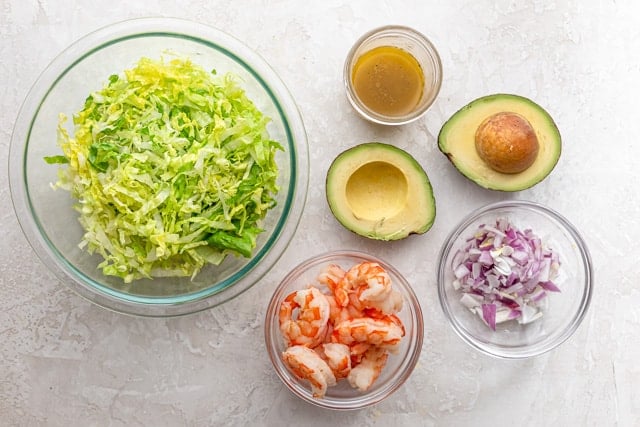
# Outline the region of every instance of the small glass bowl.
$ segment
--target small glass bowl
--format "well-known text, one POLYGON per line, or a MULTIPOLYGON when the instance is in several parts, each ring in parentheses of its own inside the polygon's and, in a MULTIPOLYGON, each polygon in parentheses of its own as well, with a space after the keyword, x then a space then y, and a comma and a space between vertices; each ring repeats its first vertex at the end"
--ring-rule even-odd
POLYGON ((429 39, 419 32, 409 27, 394 25, 374 29, 364 34, 354 45, 348 53, 344 66, 343 77, 348 99, 356 111, 366 119, 375 123, 386 125, 400 125, 409 123, 416 120, 422 116, 434 102, 440 90, 443 75, 441 60, 436 49, 429 39), (369 51, 380 46, 389 46, 399 48, 411 54, 418 62, 424 74, 424 85, 422 97, 411 112, 403 115, 391 116, 381 114, 367 107, 358 97, 354 89, 352 79, 353 69, 359 57, 369 51))
POLYGON ((438 281, 439 300, 445 315, 456 333, 471 346, 491 356, 507 359, 520 359, 540 355, 557 347, 573 334, 586 314, 592 296, 593 276, 591 259, 584 241, 576 229, 560 214, 540 204, 526 201, 504 201, 491 204, 474 211, 461 221, 446 239, 439 256, 438 281), (474 234, 481 225, 494 223, 499 218, 508 219, 510 223, 521 230, 530 229, 550 248, 559 254, 560 268, 556 282, 561 292, 554 292, 545 297, 542 317, 528 324, 520 324, 515 320, 497 324, 494 332, 479 317, 464 306, 460 301, 462 294, 451 285, 454 279, 452 263, 456 254, 474 234))
POLYGON ((293 393, 304 400, 320 407, 341 410, 359 409, 382 401, 403 385, 412 372, 419 358, 423 340, 423 320, 421 308, 414 292, 405 278, 391 265, 373 256, 358 251, 336 251, 322 254, 304 261, 290 272, 277 287, 268 305, 265 322, 265 338, 268 354, 279 377, 293 393), (286 348, 280 332, 278 315, 280 304, 287 295, 296 290, 305 288, 311 284, 317 283, 317 277, 329 264, 336 264, 346 270, 356 264, 365 261, 377 262, 387 271, 391 278, 394 288, 401 292, 404 298, 402 310, 397 314, 402 321, 406 331, 397 354, 390 354, 387 363, 382 372, 370 389, 363 393, 350 386, 346 379, 339 381, 337 385, 328 388, 326 395, 322 399, 314 398, 308 383, 297 378, 282 361, 281 354, 286 348))

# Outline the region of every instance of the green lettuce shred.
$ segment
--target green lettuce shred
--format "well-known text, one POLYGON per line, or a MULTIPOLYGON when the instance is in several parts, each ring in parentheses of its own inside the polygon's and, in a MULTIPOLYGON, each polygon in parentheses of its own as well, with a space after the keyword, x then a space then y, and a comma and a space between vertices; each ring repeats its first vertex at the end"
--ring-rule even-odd
POLYGON ((278 169, 274 155, 284 147, 269 137, 266 126, 270 119, 259 111, 241 88, 233 75, 216 76, 215 71, 207 72, 187 59, 156 60, 141 58, 136 66, 120 75, 111 75, 105 87, 87 97, 83 110, 73 116, 74 136, 65 129, 66 117, 61 113, 58 128, 58 142, 64 155, 44 158, 49 164, 62 164, 58 171, 58 181, 54 186, 68 190, 77 199, 76 208, 85 232, 79 246, 104 258, 99 267, 105 275, 119 276, 127 283, 137 279, 165 276, 194 276, 207 264, 219 265, 227 255, 250 257, 261 232, 260 222, 276 203, 278 169))

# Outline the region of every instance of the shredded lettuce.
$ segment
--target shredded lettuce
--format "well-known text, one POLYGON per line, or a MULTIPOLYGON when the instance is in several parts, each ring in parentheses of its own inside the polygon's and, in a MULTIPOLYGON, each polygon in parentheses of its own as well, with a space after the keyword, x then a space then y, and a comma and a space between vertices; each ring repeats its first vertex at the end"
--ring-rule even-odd
POLYGON ((186 59, 156 60, 141 58, 136 66, 120 75, 112 75, 104 88, 91 94, 86 100, 84 108, 73 116, 73 136, 65 128, 66 117, 61 113, 58 128, 58 142, 64 155, 44 158, 47 163, 60 165, 56 186, 68 190, 77 199, 76 208, 85 232, 79 246, 104 258, 98 267, 107 275, 118 276, 128 283, 136 279, 166 276, 194 276, 208 263, 218 265, 230 254, 250 257, 261 232, 260 222, 276 203, 278 169, 275 160, 276 152, 284 148, 267 133, 268 117, 262 114, 247 96, 233 75, 217 76, 186 59))

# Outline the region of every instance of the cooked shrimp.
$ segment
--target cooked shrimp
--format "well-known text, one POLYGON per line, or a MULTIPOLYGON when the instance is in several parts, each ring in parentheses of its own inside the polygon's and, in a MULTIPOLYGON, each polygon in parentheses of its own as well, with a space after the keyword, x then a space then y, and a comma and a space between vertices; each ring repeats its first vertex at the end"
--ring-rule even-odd
POLYGON ((395 289, 391 289, 389 293, 382 298, 368 300, 360 298, 361 303, 367 308, 374 308, 386 314, 393 314, 398 312, 402 309, 403 303, 403 298, 401 293, 395 289))
POLYGON ((318 277, 318 281, 322 284, 326 285, 333 294, 338 285, 345 275, 346 273, 341 267, 335 264, 330 264, 318 277))
POLYGON ((366 343, 393 351, 397 350, 401 340, 405 333, 404 326, 398 317, 394 315, 382 315, 378 318, 365 317, 344 321, 334 326, 332 337, 332 341, 342 343, 348 345, 355 343, 366 343))
POLYGON ((372 262, 362 262, 350 268, 339 283, 336 289, 335 294, 337 302, 342 306, 347 306, 350 292, 357 291, 359 299, 369 299, 373 297, 378 297, 382 294, 387 293, 391 286, 391 281, 387 273, 378 263, 372 262))
POLYGON ((326 336, 328 328, 328 322, 330 314, 330 306, 326 296, 315 287, 308 288, 293 292, 286 297, 280 306, 279 317, 280 329, 283 336, 287 342, 287 346, 298 345, 304 345, 310 347, 314 347, 323 342, 326 336))
POLYGON ((326 295, 328 302, 329 300, 330 310, 330 317, 329 321, 331 325, 335 325, 343 321, 365 316, 365 313, 363 311, 356 309, 354 305, 349 303, 347 306, 343 307, 338 304, 334 296, 326 295))
POLYGON ((347 377, 351 369, 351 352, 349 346, 339 343, 326 343, 322 345, 322 351, 325 357, 324 358, 337 380, 347 377))
POLYGON ((330 324, 336 324, 344 320, 348 320, 349 318, 346 312, 342 307, 338 305, 333 295, 327 295, 326 297, 330 307, 330 315, 329 320, 330 324))
POLYGON ((391 278, 382 266, 374 262, 363 262, 353 266, 346 271, 336 264, 329 265, 317 277, 318 288, 311 285, 306 289, 293 292, 286 297, 281 304, 279 312, 280 329, 288 349, 281 354, 283 362, 297 377, 310 383, 314 397, 321 398, 325 396, 328 387, 336 384, 338 380, 345 379, 355 388, 365 392, 376 381, 387 361, 389 352, 396 352, 405 333, 404 325, 396 314, 401 310, 403 302, 402 294, 392 287, 391 278))
POLYGON ((348 270, 341 281, 339 282, 335 292, 337 302, 343 307, 350 303, 358 310, 362 310, 366 308, 375 308, 387 314, 392 314, 401 310, 402 306, 402 295, 397 291, 393 289, 390 277, 384 268, 377 263, 373 262, 364 262, 354 266, 348 270))
POLYGON ((366 351, 360 363, 351 369, 347 378, 351 386, 358 389, 363 392, 369 389, 379 376, 387 361, 388 355, 387 351, 378 347, 372 347, 366 351))
POLYGON ((364 262, 350 269, 346 275, 347 280, 351 281, 354 287, 358 288, 358 295, 360 300, 375 300, 383 297, 389 293, 391 289, 391 280, 385 269, 377 263, 373 262, 364 262))
POLYGON ((360 363, 362 359, 368 350, 372 347, 371 344, 364 342, 359 342, 351 344, 349 347, 351 359, 351 363, 352 367, 353 367, 360 363))
POLYGON ((336 379, 329 365, 313 350, 305 346, 299 345, 295 345, 286 349, 282 354, 283 362, 287 365, 294 375, 300 379, 308 381, 312 388, 313 397, 318 398, 324 397, 328 386, 332 386, 336 384, 336 379))

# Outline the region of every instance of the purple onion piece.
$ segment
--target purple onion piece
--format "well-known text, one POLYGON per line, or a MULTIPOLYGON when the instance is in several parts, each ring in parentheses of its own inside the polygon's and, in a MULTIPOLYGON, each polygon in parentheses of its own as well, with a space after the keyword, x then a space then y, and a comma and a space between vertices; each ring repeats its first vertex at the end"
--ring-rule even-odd
POLYGON ((539 305, 540 301, 546 297, 548 292, 561 292, 554 280, 560 267, 559 255, 545 244, 531 229, 521 230, 515 227, 505 218, 499 218, 493 225, 481 224, 474 235, 466 240, 466 246, 453 256, 452 269, 456 278, 454 285, 463 295, 463 304, 480 315, 491 329, 495 330, 497 322, 516 320, 520 323, 528 323, 537 319, 542 315, 539 305))

